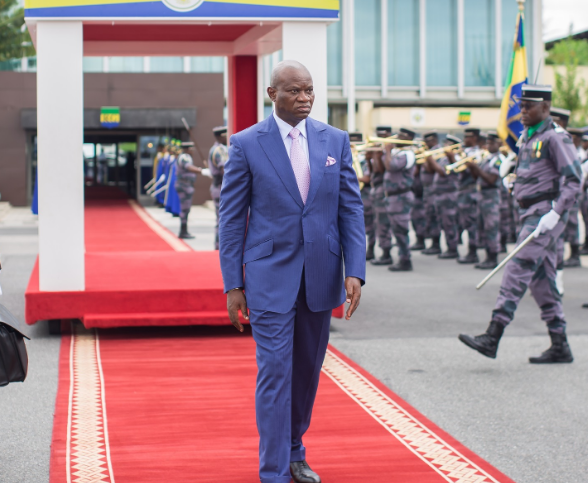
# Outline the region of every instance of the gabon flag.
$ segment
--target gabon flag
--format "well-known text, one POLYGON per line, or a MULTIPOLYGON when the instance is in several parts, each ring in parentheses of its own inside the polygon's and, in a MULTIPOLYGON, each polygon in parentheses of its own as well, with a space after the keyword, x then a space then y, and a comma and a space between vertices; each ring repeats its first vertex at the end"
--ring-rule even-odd
POLYGON ((528 74, 526 50, 524 38, 524 16, 522 10, 520 10, 517 17, 516 27, 514 41, 513 50, 504 93, 497 132, 502 139, 507 143, 511 150, 518 154, 518 150, 516 144, 524 128, 521 119, 520 99, 522 95, 522 86, 528 82, 528 74))

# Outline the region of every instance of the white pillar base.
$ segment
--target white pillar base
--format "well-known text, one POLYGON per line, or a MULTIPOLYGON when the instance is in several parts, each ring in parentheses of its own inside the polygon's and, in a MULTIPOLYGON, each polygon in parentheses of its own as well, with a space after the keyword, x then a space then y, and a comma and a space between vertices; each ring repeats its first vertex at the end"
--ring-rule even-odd
POLYGON ((297 60, 308 68, 312 76, 315 94, 316 95, 311 117, 324 123, 328 123, 327 76, 327 24, 322 22, 284 22, 282 29, 283 60, 297 60))
POLYGON ((40 289, 44 291, 81 291, 85 289, 84 239, 83 125, 83 27, 81 22, 69 21, 39 21, 37 25, 37 94, 39 213, 39 255, 40 289))

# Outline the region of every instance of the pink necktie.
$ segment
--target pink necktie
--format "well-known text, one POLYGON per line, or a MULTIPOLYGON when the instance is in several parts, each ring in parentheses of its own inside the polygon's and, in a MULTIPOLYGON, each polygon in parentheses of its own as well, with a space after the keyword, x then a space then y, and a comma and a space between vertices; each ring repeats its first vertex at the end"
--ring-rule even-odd
POLYGON ((306 203, 310 182, 310 171, 307 159, 304 151, 298 139, 301 132, 297 128, 293 128, 289 134, 292 139, 292 144, 290 154, 290 160, 303 203, 306 203))

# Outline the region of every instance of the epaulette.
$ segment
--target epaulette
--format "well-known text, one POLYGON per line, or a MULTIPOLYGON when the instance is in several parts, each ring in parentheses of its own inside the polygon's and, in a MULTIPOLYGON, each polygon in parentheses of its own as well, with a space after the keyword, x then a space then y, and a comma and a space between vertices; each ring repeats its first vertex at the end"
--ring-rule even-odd
POLYGON ((558 133, 564 133, 567 131, 561 127, 561 126, 554 122, 552 124, 555 132, 558 133))

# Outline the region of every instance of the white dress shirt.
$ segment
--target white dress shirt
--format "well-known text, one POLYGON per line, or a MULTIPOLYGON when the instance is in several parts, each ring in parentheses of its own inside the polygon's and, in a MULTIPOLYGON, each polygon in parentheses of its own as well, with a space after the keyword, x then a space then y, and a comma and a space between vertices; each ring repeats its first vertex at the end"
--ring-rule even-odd
MULTIPOLYGON (((273 115, 278 127, 282 139, 289 157, 291 152, 292 143, 293 139, 289 135, 293 127, 278 117, 275 111, 273 111, 273 115)), ((306 119, 304 119, 295 126, 300 132, 300 134, 297 141, 301 144, 302 149, 306 156, 307 163, 309 163, 309 151, 306 127, 306 119)))

